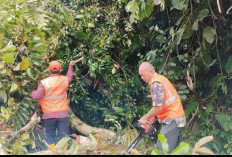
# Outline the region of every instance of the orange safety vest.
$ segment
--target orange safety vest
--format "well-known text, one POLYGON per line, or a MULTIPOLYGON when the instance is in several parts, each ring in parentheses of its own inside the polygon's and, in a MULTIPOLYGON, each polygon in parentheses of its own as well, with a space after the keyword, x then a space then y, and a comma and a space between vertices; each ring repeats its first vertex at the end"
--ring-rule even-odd
POLYGON ((154 99, 154 97, 152 93, 152 83, 157 82, 159 82, 162 86, 164 90, 164 98, 163 102, 164 102, 161 110, 156 116, 162 121, 167 118, 176 118, 181 117, 185 115, 181 101, 181 100, 176 90, 170 81, 164 76, 156 73, 149 83, 150 89, 150 93, 152 97, 152 102, 154 99))
POLYGON ((40 98, 40 103, 42 111, 42 112, 47 113, 56 112, 61 111, 68 110, 69 106, 68 107, 67 93, 68 85, 69 87, 69 82, 68 77, 62 75, 58 75, 56 76, 52 76, 42 80, 41 82, 45 90, 45 94, 43 98, 41 100, 40 98))

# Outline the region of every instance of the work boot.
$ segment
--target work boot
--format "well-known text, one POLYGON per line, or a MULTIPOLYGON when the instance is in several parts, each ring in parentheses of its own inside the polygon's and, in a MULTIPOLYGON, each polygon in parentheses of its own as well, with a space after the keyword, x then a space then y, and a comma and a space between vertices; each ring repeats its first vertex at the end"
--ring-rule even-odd
POLYGON ((48 145, 48 149, 51 150, 55 148, 55 143, 48 145))

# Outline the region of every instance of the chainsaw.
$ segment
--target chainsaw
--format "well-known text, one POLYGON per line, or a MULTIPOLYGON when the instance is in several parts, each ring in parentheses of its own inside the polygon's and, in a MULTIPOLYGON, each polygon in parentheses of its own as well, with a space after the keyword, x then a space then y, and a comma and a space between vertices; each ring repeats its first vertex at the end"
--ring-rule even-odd
POLYGON ((153 117, 149 119, 145 125, 142 125, 138 123, 134 123, 133 125, 138 133, 138 135, 135 139, 130 145, 127 149, 126 151, 129 155, 130 154, 130 150, 136 147, 136 146, 140 141, 143 138, 148 138, 148 139, 156 141, 157 139, 159 124, 159 122, 155 120, 157 119, 154 117, 153 117))

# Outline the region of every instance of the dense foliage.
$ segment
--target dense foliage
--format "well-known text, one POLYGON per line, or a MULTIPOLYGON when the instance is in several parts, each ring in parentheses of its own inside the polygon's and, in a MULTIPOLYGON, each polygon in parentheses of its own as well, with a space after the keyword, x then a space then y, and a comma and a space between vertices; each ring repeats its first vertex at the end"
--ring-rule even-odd
MULTIPOLYGON (((165 75, 174 83, 183 101, 187 119, 187 125, 183 133, 184 140, 192 144, 202 137, 212 135, 216 139, 207 146, 217 154, 232 154, 232 110, 231 106, 232 98, 231 94, 232 52, 231 42, 232 38, 230 33, 232 28, 231 10, 232 1, 221 0, 219 4, 212 0, 110 0, 59 0, 50 1, 28 0, 0 0, 0 51, 1 55, 0 68, 0 74, 1 122, 6 125, 18 130, 29 121, 31 113, 35 110, 39 111, 39 107, 29 98, 29 94, 37 85, 40 80, 48 75, 47 67, 50 60, 57 59, 63 64, 62 74, 66 74, 69 61, 84 56, 84 62, 75 67, 75 75, 69 91, 70 105, 72 109, 80 119, 93 126, 108 128, 115 131, 120 132, 128 129, 131 123, 135 121, 150 109, 150 99, 147 87, 140 79, 138 75, 138 65, 143 61, 148 61, 153 64, 157 72, 165 75)), ((26 151, 18 145, 13 152, 19 154, 26 151)), ((28 140, 25 145, 32 141, 28 140)))

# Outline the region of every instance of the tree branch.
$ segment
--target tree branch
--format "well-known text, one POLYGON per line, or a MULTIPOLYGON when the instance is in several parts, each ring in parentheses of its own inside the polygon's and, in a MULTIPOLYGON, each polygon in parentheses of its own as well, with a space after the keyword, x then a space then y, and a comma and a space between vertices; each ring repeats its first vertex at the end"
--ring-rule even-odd
POLYGON ((17 132, 16 133, 10 140, 9 143, 10 144, 9 147, 10 149, 13 145, 13 144, 21 135, 30 130, 35 126, 36 126, 39 121, 40 121, 40 117, 37 117, 36 113, 34 113, 34 114, 31 118, 30 122, 25 126, 22 128, 17 132))
POLYGON ((221 9, 219 0, 217 0, 217 4, 219 12, 220 13, 221 13, 221 9))
POLYGON ((79 132, 84 135, 88 136, 90 133, 94 135, 95 134, 96 134, 104 138, 105 139, 112 139, 116 137, 116 133, 113 132, 113 131, 106 129, 102 128, 98 128, 94 127, 88 125, 82 121, 76 116, 75 115, 71 110, 69 110, 69 114, 71 118, 71 126, 79 132))

